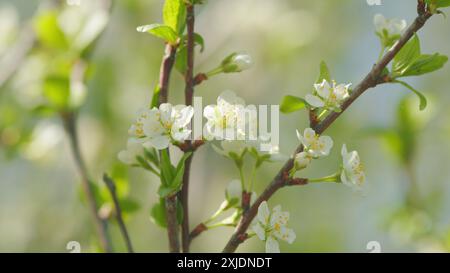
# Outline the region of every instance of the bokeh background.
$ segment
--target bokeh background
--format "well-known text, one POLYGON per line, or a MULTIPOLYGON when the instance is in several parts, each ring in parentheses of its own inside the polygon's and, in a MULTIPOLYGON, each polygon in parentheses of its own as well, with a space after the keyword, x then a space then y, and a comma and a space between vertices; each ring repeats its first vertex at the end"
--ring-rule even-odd
MULTIPOLYGON (((312 185, 281 190, 269 203, 272 207, 279 203, 292 214, 289 225, 297 232, 297 239, 293 245, 281 243, 282 252, 367 252, 366 246, 369 241, 378 241, 385 252, 450 251, 450 108, 450 65, 435 73, 406 80, 429 98, 429 108, 419 113, 417 99, 401 86, 393 85, 381 86, 364 94, 326 133, 335 139, 336 145, 330 157, 314 163, 307 176, 316 177, 333 173, 340 163, 340 147, 344 142, 352 149, 357 149, 364 162, 368 180, 367 190, 360 195, 341 185, 312 185)), ((336 81, 358 83, 369 70, 378 56, 379 46, 372 22, 376 13, 412 21, 416 14, 415 0, 382 0, 382 6, 369 6, 365 0, 319 1, 273 0, 210 0, 197 9, 197 30, 205 39, 205 51, 197 54, 196 72, 203 72, 214 67, 228 54, 235 51, 244 51, 253 56, 256 65, 250 70, 242 73, 216 76, 197 88, 196 95, 203 97, 204 103, 213 103, 221 91, 232 89, 250 104, 278 104, 284 95, 304 96, 310 91, 318 73, 319 61, 326 60, 336 81)), ((95 232, 87 209, 80 195, 79 178, 60 119, 55 115, 35 111, 43 101, 41 74, 51 63, 52 55, 36 48, 22 61, 16 73, 0 87, 0 252, 67 252, 66 245, 68 241, 80 241, 83 251, 95 251, 95 232)), ((162 0, 115 0, 110 19, 91 56, 92 68, 89 79, 86 99, 80 109, 78 124, 82 151, 91 175, 101 188, 102 172, 112 173, 120 182, 133 205, 126 218, 133 243, 138 252, 164 252, 168 250, 165 231, 150 221, 150 207, 157 202, 158 179, 146 171, 125 166, 117 160, 117 153, 125 146, 128 128, 139 109, 150 101, 153 88, 157 82, 163 47, 161 41, 136 31, 137 26, 161 21, 162 0)), ((215 153, 207 144, 195 155, 191 181, 191 225, 199 223, 214 212, 223 200, 225 186, 238 175, 231 162, 215 153)), ((28 0, 0 0, 0 59, 7 59, 24 33, 32 31, 29 26, 44 1, 28 0)), ((450 20, 436 15, 419 34, 423 52, 450 55, 450 20)), ((303 111, 281 116, 281 152, 288 154, 299 144, 294 131, 307 127, 307 116, 303 111)), ((193 252, 220 252, 232 232, 232 228, 219 228, 203 234, 192 244, 193 252)), ((267 165, 258 172, 256 189, 261 191, 280 167, 281 163, 267 165)), ((183 81, 179 73, 173 73, 170 98, 175 103, 183 103, 183 81)), ((126 251, 117 224, 112 221, 110 230, 116 251, 126 251)), ((253 238, 240 247, 239 251, 264 251, 264 243, 253 238)))

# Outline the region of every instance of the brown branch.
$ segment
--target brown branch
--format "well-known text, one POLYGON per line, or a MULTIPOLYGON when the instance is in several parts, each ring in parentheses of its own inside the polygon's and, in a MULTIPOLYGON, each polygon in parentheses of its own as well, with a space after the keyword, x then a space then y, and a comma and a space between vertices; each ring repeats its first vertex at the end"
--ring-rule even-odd
MULTIPOLYGON (((187 42, 186 46, 187 54, 187 68, 185 76, 185 104, 189 106, 192 105, 193 100, 194 88, 195 83, 193 74, 194 72, 194 59, 195 35, 194 31, 195 21, 195 14, 194 5, 187 5, 186 25, 187 27, 187 42)), ((182 189, 179 196, 183 210, 182 233, 182 249, 184 253, 188 253, 190 244, 189 227, 189 190, 190 172, 193 154, 186 160, 182 184, 182 189)), ((192 142, 188 139, 184 144, 193 152, 192 142)))
POLYGON ((179 227, 177 216, 177 197, 176 195, 172 195, 165 198, 166 217, 167 223, 167 230, 169 241, 169 249, 171 253, 179 253, 180 251, 179 232, 179 227))
POLYGON ((203 82, 207 80, 208 80, 208 76, 204 73, 201 73, 197 74, 194 78, 194 84, 195 86, 199 85, 203 82))
POLYGON ((173 45, 169 44, 166 44, 165 51, 162 62, 160 71, 159 86, 160 90, 159 97, 159 104, 166 103, 168 102, 168 94, 170 77, 173 66, 174 66, 177 47, 173 45))
POLYGON ((319 120, 317 115, 314 109, 310 109, 309 112, 309 119, 310 127, 313 128, 319 123, 319 120))
POLYGON ((101 247, 104 252, 111 252, 112 250, 111 242, 107 232, 107 225, 106 221, 99 216, 98 211, 98 206, 97 201, 95 197, 93 187, 90 179, 83 159, 80 150, 76 126, 76 114, 72 112, 61 115, 64 125, 66 131, 71 145, 71 151, 73 155, 79 173, 81 177, 81 183, 90 211, 92 217, 99 237, 101 247))
POLYGON ((107 187, 112 197, 115 208, 115 212, 118 224, 127 247, 129 253, 134 253, 134 252, 131 240, 124 221, 123 219, 122 212, 116 190, 115 182, 105 173, 103 177, 103 180, 107 187))
MULTIPOLYGON (((330 114, 321 122, 313 128, 318 134, 322 134, 348 107, 360 96, 367 90, 385 81, 380 79, 383 69, 392 61, 395 56, 411 38, 417 31, 421 29, 432 14, 427 12, 419 15, 403 34, 395 46, 387 52, 383 58, 377 63, 363 80, 356 86, 351 95, 343 104, 339 113, 335 112, 330 114)), ((292 158, 285 163, 285 164, 273 180, 247 212, 242 217, 236 229, 222 252, 234 252, 242 242, 241 238, 246 231, 256 215, 259 206, 262 202, 267 200, 277 191, 283 187, 290 184, 288 177, 289 172, 293 166, 293 160, 292 158)), ((300 145, 296 150, 295 154, 302 151, 303 147, 300 145)))
MULTIPOLYGON (((168 96, 170 77, 175 61, 176 56, 177 46, 166 44, 165 51, 162 61, 160 70, 159 87, 159 97, 158 104, 167 103, 168 101, 168 96)), ((169 246, 170 252, 176 253, 180 252, 179 233, 177 215, 177 200, 176 196, 170 196, 165 198, 165 205, 167 225, 167 231, 169 242, 169 246)))
POLYGON ((208 230, 208 227, 203 223, 201 223, 195 227, 190 233, 189 236, 189 240, 191 241, 198 236, 204 232, 204 231, 208 230))

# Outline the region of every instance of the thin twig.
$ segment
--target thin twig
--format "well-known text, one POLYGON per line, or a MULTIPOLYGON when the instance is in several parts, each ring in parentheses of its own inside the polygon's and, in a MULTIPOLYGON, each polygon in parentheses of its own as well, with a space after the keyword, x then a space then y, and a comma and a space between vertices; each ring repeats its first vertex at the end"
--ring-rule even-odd
POLYGON ((117 220, 118 223, 123 237, 127 247, 129 253, 134 253, 134 252, 131 240, 124 221, 123 219, 122 212, 117 194, 115 183, 109 176, 105 173, 103 177, 103 180, 107 187, 112 197, 115 208, 115 212, 117 220))
MULTIPOLYGON (((317 134, 321 134, 359 97, 367 90, 376 86, 384 81, 379 79, 383 69, 392 61, 395 56, 411 38, 417 31, 421 29, 432 14, 426 12, 419 15, 403 34, 395 46, 385 54, 383 58, 375 65, 362 82, 358 84, 351 95, 343 104, 341 108, 342 112, 333 112, 330 114, 314 128, 317 134)), ((285 164, 276 176, 251 207, 242 217, 236 229, 222 252, 234 252, 243 241, 242 238, 251 223, 256 215, 259 206, 262 202, 267 200, 277 191, 281 188, 289 184, 288 172, 293 168, 293 160, 292 158, 285 163, 285 164)), ((303 147, 300 145, 296 150, 295 154, 302 151, 303 147)))
MULTIPOLYGON (((185 102, 188 106, 192 105, 194 89, 194 77, 193 73, 194 67, 194 54, 195 39, 194 35, 195 15, 194 5, 188 5, 187 8, 186 22, 187 30, 187 42, 186 46, 187 54, 187 68, 185 76, 185 102)), ((180 194, 180 199, 183 209, 182 234, 182 249, 184 253, 188 253, 190 245, 189 230, 189 190, 190 172, 193 155, 192 155, 185 161, 185 167, 183 176, 182 187, 180 194)), ((185 144, 192 150, 192 144, 190 140, 187 140, 185 144)))
POLYGON ((79 173, 81 177, 81 182, 82 188, 85 194, 88 204, 99 238, 101 247, 104 252, 112 252, 112 248, 110 239, 108 235, 107 229, 107 225, 106 221, 99 216, 98 211, 98 206, 97 201, 95 197, 93 187, 90 179, 83 159, 80 150, 76 126, 76 114, 72 112, 70 113, 61 114, 64 125, 66 131, 71 145, 71 151, 73 155, 79 173))
POLYGON ((168 102, 168 96, 169 84, 171 72, 175 62, 176 53, 177 47, 170 44, 167 44, 165 48, 165 54, 164 54, 161 66, 160 73, 159 86, 160 90, 159 97, 159 104, 166 103, 168 102))

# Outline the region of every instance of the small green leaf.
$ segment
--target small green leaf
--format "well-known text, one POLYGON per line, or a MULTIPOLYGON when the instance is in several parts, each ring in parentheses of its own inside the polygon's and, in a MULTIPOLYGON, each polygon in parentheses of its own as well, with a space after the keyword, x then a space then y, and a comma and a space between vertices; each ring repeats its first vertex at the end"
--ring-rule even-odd
POLYGON ((48 117, 53 115, 56 113, 54 108, 48 105, 39 105, 35 107, 30 111, 34 114, 41 117, 48 117))
POLYGON ((306 101, 305 103, 304 99, 294 96, 289 95, 284 97, 280 107, 281 112, 285 113, 285 114, 294 112, 303 109, 306 105, 306 101))
POLYGON ((146 32, 151 34, 157 37, 162 39, 167 42, 171 44, 176 44, 178 40, 178 36, 176 32, 169 26, 160 24, 153 24, 149 25, 139 26, 137 29, 138 32, 146 32))
POLYGON ((424 110, 426 108, 427 104, 427 100, 425 96, 420 92, 414 88, 410 85, 405 82, 396 80, 397 81, 393 81, 402 85, 417 95, 420 101, 420 107, 419 105, 420 110, 424 110))
POLYGON ((145 148, 144 151, 145 156, 147 160, 148 160, 153 164, 156 166, 158 166, 160 165, 158 153, 156 149, 154 148, 145 148))
POLYGON ((174 169, 170 161, 170 159, 167 148, 165 149, 160 152, 161 158, 160 164, 161 174, 161 181, 163 186, 166 187, 170 187, 170 186, 175 174, 174 169))
POLYGON ((68 108, 69 106, 70 86, 70 82, 68 78, 55 76, 55 77, 51 76, 44 80, 43 88, 45 96, 51 106, 58 110, 63 110, 68 108))
POLYGON ((200 34, 196 33, 194 33, 194 36, 195 44, 200 46, 200 52, 203 52, 205 47, 205 44, 204 39, 200 34))
POLYGON ((318 78, 316 82, 317 83, 322 83, 324 79, 325 80, 329 82, 331 82, 331 74, 327 65, 323 60, 320 64, 320 73, 318 78))
POLYGON ((158 193, 159 197, 164 198, 169 196, 173 194, 174 193, 174 189, 172 188, 161 184, 158 190, 158 193))
POLYGON ((162 198, 160 198, 160 201, 151 208, 150 215, 152 222, 153 222, 157 225, 163 228, 166 228, 167 226, 166 216, 165 207, 165 200, 162 198))
POLYGON ((449 7, 450 5, 450 0, 425 0, 426 3, 430 5, 432 5, 433 8, 440 8, 449 7))
POLYGON ((160 86, 158 85, 156 85, 153 92, 152 99, 151 103, 150 108, 158 107, 159 102, 160 86))
POLYGON ((402 74, 403 77, 412 76, 416 76, 425 74, 433 72, 442 68, 448 61, 448 57, 437 53, 433 55, 422 55, 417 58, 402 74))
POLYGON ((181 35, 184 30, 186 14, 186 7, 183 1, 184 0, 165 0, 165 2, 163 10, 163 16, 164 24, 171 28, 176 33, 181 35))
POLYGON ((63 32, 59 26, 58 19, 58 13, 53 10, 49 10, 39 14, 36 18, 34 22, 34 28, 38 39, 41 44, 47 47, 65 50, 68 48, 68 43, 66 38, 63 32))
POLYGON ((177 167, 176 169, 172 171, 173 175, 173 177, 171 181, 166 184, 160 186, 158 193, 161 197, 166 197, 175 194, 181 190, 185 166, 185 161, 193 154, 190 152, 187 153, 185 153, 178 163, 177 167))
POLYGON ((128 198, 124 198, 119 201, 120 203, 121 208, 124 213, 130 214, 139 210, 140 208, 140 206, 138 202, 132 199, 128 198))
POLYGON ((393 61, 393 72, 397 74, 402 75, 407 68, 411 66, 414 62, 420 55, 421 54, 420 43, 419 39, 417 35, 414 35, 413 39, 410 40, 399 52, 395 57, 393 61))
MULTIPOLYGON (((159 203, 155 204, 152 208, 150 212, 150 217, 152 222, 159 226, 163 228, 167 227, 166 213, 165 204, 165 199, 161 197, 159 203)), ((177 199, 177 220, 179 224, 181 224, 183 220, 183 209, 181 204, 177 199)))
POLYGON ((178 48, 177 53, 175 64, 175 69, 176 67, 177 71, 183 75, 186 73, 187 67, 187 50, 186 46, 181 46, 183 47, 178 48))
POLYGON ((181 187, 183 175, 184 175, 185 163, 185 161, 193 154, 191 152, 185 153, 178 163, 177 167, 175 171, 175 175, 172 182, 171 183, 171 187, 175 189, 177 192, 180 187, 181 187))

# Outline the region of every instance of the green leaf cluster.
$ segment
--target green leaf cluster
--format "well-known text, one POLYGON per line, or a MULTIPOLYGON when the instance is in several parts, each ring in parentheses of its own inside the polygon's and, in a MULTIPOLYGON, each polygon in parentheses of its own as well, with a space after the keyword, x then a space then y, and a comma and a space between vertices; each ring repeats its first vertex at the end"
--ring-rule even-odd
POLYGON ((166 0, 164 5, 163 12, 163 24, 154 24, 139 26, 137 29, 138 32, 144 32, 149 33, 158 38, 163 39, 167 43, 174 45, 176 45, 179 43, 185 28, 186 10, 186 3, 182 0, 166 0))

